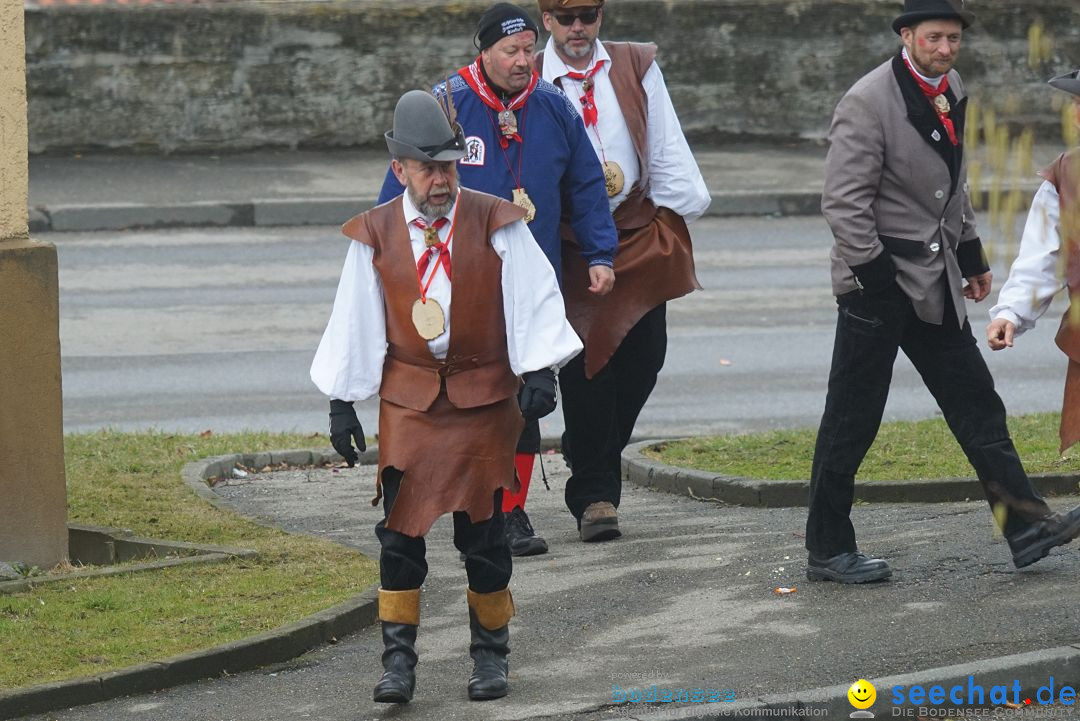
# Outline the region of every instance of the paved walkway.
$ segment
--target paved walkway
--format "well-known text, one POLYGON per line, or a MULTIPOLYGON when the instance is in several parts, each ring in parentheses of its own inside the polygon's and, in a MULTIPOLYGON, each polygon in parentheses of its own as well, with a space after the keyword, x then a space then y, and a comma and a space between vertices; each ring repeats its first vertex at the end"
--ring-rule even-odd
MULTIPOLYGON (((834 718, 847 718, 846 688, 859 678, 872 679, 878 687, 877 718, 891 717, 892 686, 967 683, 968 674, 987 687, 1019 681, 1026 695, 1048 683, 1078 685, 1080 649, 1046 651, 1080 641, 1075 595, 1080 547, 1066 547, 1021 573, 1013 570, 1005 544, 993 534, 990 514, 984 503, 858 505, 854 515, 864 549, 888 557, 895 571, 891 582, 864 586, 807 583, 804 576, 803 510, 727 507, 627 485, 621 510, 624 538, 604 544, 580 544, 561 500, 567 470, 558 455, 546 455, 550 493, 536 477, 530 503, 533 520, 552 545, 548 555, 517 560, 512 586, 520 613, 512 624, 511 696, 481 705, 465 698, 469 670, 465 578, 443 518, 429 536, 430 573, 422 597, 418 691, 414 703, 399 709, 373 704, 369 693, 379 673, 380 636, 376 626, 282 666, 40 717, 62 721, 293 721, 297 719, 495 719, 719 718, 740 709, 749 715, 806 704, 834 718), (653 687, 738 700, 717 705, 621 702, 653 687), (777 595, 778 586, 797 590, 777 595)), ((372 528, 380 512, 369 505, 373 481, 371 466, 356 469, 276 472, 234 481, 217 489, 247 514, 272 519, 291 531, 312 533, 377 553, 372 528)), ((1080 498, 1058 498, 1054 507, 1072 507, 1080 498)), ((802 719, 796 711, 768 718, 802 719)))

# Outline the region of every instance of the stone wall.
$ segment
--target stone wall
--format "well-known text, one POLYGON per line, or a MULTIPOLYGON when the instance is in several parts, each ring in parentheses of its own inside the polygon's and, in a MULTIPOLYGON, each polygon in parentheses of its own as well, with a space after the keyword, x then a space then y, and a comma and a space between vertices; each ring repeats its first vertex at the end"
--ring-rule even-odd
MULTIPOLYGON (((102 147, 173 151, 228 150, 263 146, 336 147, 378 143, 389 124, 395 99, 406 89, 427 86, 472 58, 472 27, 487 1, 363 0, 264 2, 250 1, 176 6, 51 6, 26 10, 31 151, 102 147)), ((822 139, 836 100, 855 79, 893 52, 899 43, 889 27, 902 3, 892 0, 610 0, 606 12, 602 37, 658 42, 662 67, 682 121, 691 138, 822 139)), ((1034 124, 1044 136, 1058 136, 1060 120, 1043 81, 1080 63, 1080 4, 1073 0, 973 0, 967 3, 980 20, 967 36, 959 67, 974 95, 1000 107, 1012 121, 1034 124), (1029 67, 1028 30, 1039 19, 1055 37, 1050 57, 1029 67)), ((534 13, 535 3, 520 2, 534 13)))

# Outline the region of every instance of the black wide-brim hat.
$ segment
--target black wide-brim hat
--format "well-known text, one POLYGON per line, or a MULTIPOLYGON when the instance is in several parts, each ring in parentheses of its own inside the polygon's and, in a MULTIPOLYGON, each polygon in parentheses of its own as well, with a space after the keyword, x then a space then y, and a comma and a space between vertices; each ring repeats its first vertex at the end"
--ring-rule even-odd
POLYGON ((892 22, 892 28, 898 35, 903 27, 910 27, 922 21, 936 19, 955 19, 960 21, 965 30, 976 20, 974 14, 964 8, 964 0, 905 0, 903 13, 892 22))
POLYGON ((1080 97, 1080 70, 1076 71, 1055 77, 1048 81, 1048 84, 1056 88, 1080 97))

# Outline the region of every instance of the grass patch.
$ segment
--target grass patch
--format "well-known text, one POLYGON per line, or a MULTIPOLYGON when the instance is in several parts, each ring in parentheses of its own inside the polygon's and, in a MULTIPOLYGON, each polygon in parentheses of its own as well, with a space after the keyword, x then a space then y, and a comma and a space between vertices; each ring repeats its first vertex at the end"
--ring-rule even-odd
MULTIPOLYGON (((741 477, 775 480, 807 480, 810 475, 817 430, 792 430, 729 436, 699 438, 663 444, 658 450, 649 449, 644 453, 649 457, 676 466, 741 477)), ((943 420, 884 423, 858 474, 859 481, 926 479, 975 476, 972 468, 943 420)), ((1029 473, 1064 472, 1080 472, 1080 445, 1068 451, 1064 457, 1057 453, 1059 413, 1044 413, 1011 417, 1009 423, 1014 442, 1029 473)))
POLYGON ((252 548, 260 552, 257 559, 237 559, 217 565, 180 567, 115 577, 74 580, 47 585, 24 593, 0 596, 0 689, 32 685, 103 672, 229 642, 284 625, 341 602, 377 580, 377 563, 333 542, 267 529, 201 501, 179 478, 183 464, 209 456, 319 445, 312 437, 293 434, 250 433, 209 436, 104 431, 65 437, 69 522, 130 529, 145 537, 252 548))

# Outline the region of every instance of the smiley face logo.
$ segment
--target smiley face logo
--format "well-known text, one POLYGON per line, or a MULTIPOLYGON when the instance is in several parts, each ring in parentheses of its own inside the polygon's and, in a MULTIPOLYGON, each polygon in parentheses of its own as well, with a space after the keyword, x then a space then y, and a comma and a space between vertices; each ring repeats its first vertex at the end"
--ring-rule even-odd
POLYGON ((876 699, 876 690, 874 686, 864 679, 860 679, 849 688, 847 696, 849 701, 854 708, 862 710, 867 709, 875 703, 876 699))

